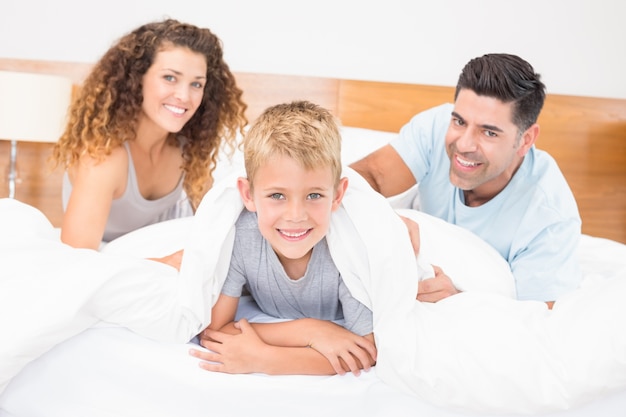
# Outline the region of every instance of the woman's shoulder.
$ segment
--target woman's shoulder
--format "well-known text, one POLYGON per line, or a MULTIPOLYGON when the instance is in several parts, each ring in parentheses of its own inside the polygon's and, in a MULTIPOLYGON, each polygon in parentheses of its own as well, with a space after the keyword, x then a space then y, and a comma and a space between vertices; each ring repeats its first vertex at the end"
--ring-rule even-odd
POLYGON ((109 155, 94 156, 87 154, 82 155, 77 163, 67 169, 70 180, 73 184, 78 177, 87 177, 111 183, 116 183, 121 180, 125 184, 128 173, 128 155, 125 146, 119 146, 111 150, 109 155))

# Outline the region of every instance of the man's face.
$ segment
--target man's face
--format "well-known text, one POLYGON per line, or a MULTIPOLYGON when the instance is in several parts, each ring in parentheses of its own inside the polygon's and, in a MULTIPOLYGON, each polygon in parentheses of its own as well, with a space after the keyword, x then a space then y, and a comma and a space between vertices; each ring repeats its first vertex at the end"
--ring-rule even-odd
POLYGON ((445 141, 447 153, 450 159, 450 180, 453 185, 465 191, 469 191, 480 197, 480 203, 487 201, 499 193, 508 183, 521 163, 523 157, 532 143, 527 144, 523 133, 520 137, 518 128, 512 121, 512 103, 504 103, 495 98, 478 95, 470 90, 462 89, 457 97, 445 141))

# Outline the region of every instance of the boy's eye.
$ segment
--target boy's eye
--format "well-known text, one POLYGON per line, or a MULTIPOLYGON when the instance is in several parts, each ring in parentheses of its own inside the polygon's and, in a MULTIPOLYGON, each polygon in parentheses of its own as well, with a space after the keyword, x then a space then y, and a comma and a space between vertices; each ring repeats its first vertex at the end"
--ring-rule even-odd
POLYGON ((285 199, 284 198, 283 194, 279 193, 274 193, 270 195, 271 200, 272 199, 279 200, 285 199))
POLYGON ((319 193, 310 193, 307 198, 311 200, 319 199, 323 196, 319 193))

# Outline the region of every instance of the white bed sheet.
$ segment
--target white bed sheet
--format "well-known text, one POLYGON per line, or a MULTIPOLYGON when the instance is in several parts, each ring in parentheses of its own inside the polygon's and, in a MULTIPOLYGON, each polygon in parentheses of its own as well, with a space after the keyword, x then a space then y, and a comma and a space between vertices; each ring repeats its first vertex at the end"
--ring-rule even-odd
MULTIPOLYGON (((290 414, 296 410, 303 415, 346 415, 380 416, 414 414, 447 417, 486 415, 473 410, 455 407, 452 398, 448 407, 435 406, 431 399, 404 393, 385 382, 376 368, 358 378, 351 375, 326 377, 290 376, 273 377, 261 375, 227 375, 207 372, 198 368, 196 359, 188 355, 188 343, 164 343, 145 338, 124 328, 101 324, 70 337, 28 364, 14 377, 0 396, 0 416, 26 417, 121 416, 202 416, 209 415, 238 416, 251 412, 290 414)), ((622 332, 613 348, 620 351, 610 354, 611 346, 597 346, 598 350, 581 358, 580 366, 590 370, 588 384, 592 389, 582 389, 590 398, 575 398, 573 409, 543 413, 547 416, 579 417, 586 416, 623 416, 626 409, 626 393, 624 389, 615 390, 615 375, 610 375, 606 390, 602 391, 602 368, 617 358, 615 364, 625 381, 624 364, 625 351, 622 332), (600 371, 593 368, 595 361, 600 371)), ((602 292, 602 282, 626 278, 626 246, 609 240, 583 236, 579 253, 585 275, 585 287, 602 292)), ((428 370, 446 384, 453 385, 446 373, 459 374, 466 382, 467 391, 496 396, 501 394, 493 391, 493 380, 502 377, 488 364, 483 373, 467 360, 473 352, 457 352, 456 362, 461 357, 474 373, 467 381, 467 372, 448 369, 428 370)), ((168 244, 186 234, 192 219, 182 219, 163 223, 136 234, 148 243, 156 236, 165 234, 168 244)), ((581 329, 597 328, 597 333, 589 338, 589 347, 594 348, 594 338, 604 339, 607 335, 603 331, 625 322, 626 317, 604 317, 604 321, 589 322, 588 314, 581 309, 581 329)), ((249 304, 244 304, 239 314, 256 319, 265 319, 249 304)), ((480 336, 469 334, 479 340, 470 345, 489 348, 480 336)), ((586 346, 572 346, 571 350, 563 350, 564 356, 579 351, 586 346)), ((454 346, 442 346, 441 352, 455 352, 454 346)), ((491 415, 508 416, 512 413, 497 411, 491 415)), ((475 329, 488 333, 492 330, 475 325, 475 329)), ((443 335, 447 340, 459 340, 455 335, 443 335)), ((60 279, 49 267, 51 280, 60 279)), ((445 359, 432 357, 434 363, 445 363, 445 359)), ((47 236, 49 229, 34 227, 47 236)), ((547 380, 537 379, 536 385, 545 384, 547 380)), ((623 293, 609 295, 623 299, 623 293)), ((547 386, 546 396, 554 395, 547 386)), ((129 250, 121 244, 116 250, 129 250)), ((424 243, 431 241, 426 232, 424 243)), ((90 259, 99 264, 97 256, 90 259)), ((461 398, 467 393, 457 392, 461 398)), ((485 404, 484 398, 476 403, 485 404)))
MULTIPOLYGON (((199 368, 196 362, 187 352, 192 344, 160 343, 142 337, 126 329, 112 326, 101 326, 89 329, 59 345, 27 366, 12 382, 0 397, 0 417, 187 417, 264 415, 335 416, 383 417, 411 415, 434 417, 476 417, 480 414, 435 406, 414 396, 403 393, 382 382, 374 369, 357 377, 350 374, 342 376, 298 376, 234 375, 210 373, 199 368)), ((626 391, 608 394, 592 402, 570 410, 540 414, 544 417, 623 417, 626 412, 626 391)), ((243 299, 239 314, 254 315, 255 307, 248 299, 243 299)), ((509 417, 515 414, 492 414, 498 417, 509 417)))

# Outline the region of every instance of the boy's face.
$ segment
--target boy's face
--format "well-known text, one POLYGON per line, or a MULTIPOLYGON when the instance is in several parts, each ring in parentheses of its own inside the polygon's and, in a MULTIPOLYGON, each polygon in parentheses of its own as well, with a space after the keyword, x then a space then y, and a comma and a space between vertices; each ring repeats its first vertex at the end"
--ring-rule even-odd
POLYGON ((257 170, 252 190, 248 179, 239 178, 238 187, 246 208, 257 213, 260 232, 269 242, 283 264, 300 260, 308 262, 312 248, 326 235, 329 227, 331 213, 339 207, 347 186, 347 178, 342 178, 338 187, 334 187, 334 179, 330 167, 324 167, 308 170, 290 157, 278 155, 269 160, 257 170))

